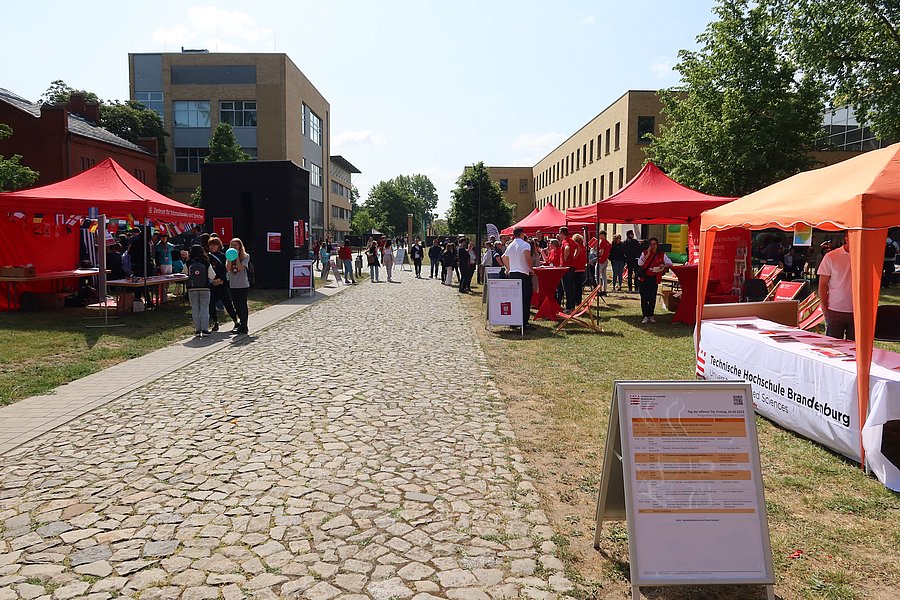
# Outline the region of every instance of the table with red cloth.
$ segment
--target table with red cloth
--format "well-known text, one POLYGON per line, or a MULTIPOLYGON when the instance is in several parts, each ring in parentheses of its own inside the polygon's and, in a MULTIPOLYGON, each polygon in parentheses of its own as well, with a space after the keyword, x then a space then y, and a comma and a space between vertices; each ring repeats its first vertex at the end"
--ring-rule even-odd
POLYGON ((555 295, 557 288, 563 277, 568 270, 568 267, 560 267, 547 266, 543 267, 535 267, 534 270, 538 280, 538 311, 534 318, 539 319, 556 320, 557 315, 560 310, 560 306, 556 300, 555 295))
POLYGON ((678 322, 694 325, 696 321, 697 289, 698 277, 699 269, 698 265, 674 265, 670 268, 677 277, 681 292, 681 298, 672 320, 673 323, 678 322))

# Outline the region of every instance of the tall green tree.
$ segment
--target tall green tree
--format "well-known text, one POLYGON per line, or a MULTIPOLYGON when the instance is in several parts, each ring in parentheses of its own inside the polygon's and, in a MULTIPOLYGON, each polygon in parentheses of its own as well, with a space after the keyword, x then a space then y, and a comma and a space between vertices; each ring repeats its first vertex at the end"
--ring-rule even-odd
POLYGON ((380 181, 370 190, 364 207, 375 221, 377 229, 390 235, 395 235, 406 231, 407 221, 407 215, 413 212, 416 202, 411 192, 394 180, 380 181))
POLYGON ((821 132, 823 106, 821 86, 810 76, 799 71, 796 64, 780 51, 773 18, 763 7, 749 0, 721 0, 714 10, 718 18, 698 38, 699 51, 680 50, 676 70, 682 75, 682 85, 660 92, 665 121, 647 149, 647 156, 680 183, 713 194, 738 196, 747 194, 812 166, 809 154, 821 132))
MULTIPOLYGON (((219 122, 210 139, 209 146, 210 152, 204 159, 205 163, 222 162, 244 162, 251 159, 250 155, 243 151, 237 140, 231 125, 224 122, 219 122)), ((198 186, 192 194, 189 204, 196 206, 202 206, 202 186, 198 186)))
POLYGON ((367 208, 362 207, 357 209, 351 220, 351 233, 354 235, 364 235, 370 233, 373 229, 377 229, 377 225, 375 220, 372 216, 367 208))
POLYGON ((499 185, 490 179, 489 172, 482 161, 473 166, 467 167, 457 181, 457 186, 452 192, 451 206, 447 214, 449 230, 455 233, 476 233, 478 220, 478 197, 480 188, 481 200, 481 217, 482 237, 485 233, 485 224, 491 223, 502 229, 512 224, 513 206, 503 200, 499 185), (467 189, 470 182, 472 189, 467 189))
POLYGON ((79 92, 83 94, 87 102, 95 102, 100 103, 101 101, 96 93, 84 90, 79 90, 71 87, 62 79, 52 81, 48 88, 41 97, 41 102, 53 105, 66 104, 73 93, 79 92))
POLYGON ((172 174, 166 162, 167 145, 166 140, 167 135, 165 131, 161 117, 154 111, 135 101, 129 101, 123 102, 114 101, 107 103, 102 103, 100 107, 101 123, 102 127, 124 139, 137 143, 140 138, 155 138, 157 142, 156 185, 157 191, 164 194, 170 192, 172 188, 172 174))
MULTIPOLYGON (((14 191, 32 186, 38 179, 39 173, 26 166, 21 164, 21 155, 15 154, 7 158, 0 155, 0 192, 9 191, 14 191)), ((12 128, 8 124, 0 123, 0 140, 10 138, 13 132, 12 128)))
POLYGON ((818 76, 828 89, 830 103, 836 106, 851 105, 859 121, 869 123, 878 137, 900 139, 900 4, 895 0, 762 0, 779 27, 782 43, 805 71, 818 76))

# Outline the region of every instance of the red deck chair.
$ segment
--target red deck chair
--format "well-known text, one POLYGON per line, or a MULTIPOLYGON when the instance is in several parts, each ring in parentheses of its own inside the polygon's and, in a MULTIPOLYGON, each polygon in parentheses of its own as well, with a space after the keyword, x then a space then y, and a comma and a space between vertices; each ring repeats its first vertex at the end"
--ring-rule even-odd
POLYGON ((806 285, 806 281, 780 281, 769 293, 765 300, 768 301, 779 301, 794 300, 803 290, 806 285))
POLYGON ((770 290, 772 289, 777 278, 783 271, 783 269, 776 265, 763 265, 756 273, 756 278, 763 279, 770 290))
POLYGON ((602 290, 602 284, 593 289, 587 297, 585 297, 579 305, 569 313, 561 311, 557 313, 557 319, 562 319, 554 332, 559 333, 563 328, 572 323, 576 324, 596 332, 603 332, 603 329, 594 313, 591 310, 591 303, 598 297, 602 290), (586 314, 588 318, 584 318, 586 314))
POLYGON ((825 322, 824 314, 821 308, 820 301, 816 293, 812 293, 807 298, 800 302, 798 309, 799 328, 805 330, 810 330, 825 322))

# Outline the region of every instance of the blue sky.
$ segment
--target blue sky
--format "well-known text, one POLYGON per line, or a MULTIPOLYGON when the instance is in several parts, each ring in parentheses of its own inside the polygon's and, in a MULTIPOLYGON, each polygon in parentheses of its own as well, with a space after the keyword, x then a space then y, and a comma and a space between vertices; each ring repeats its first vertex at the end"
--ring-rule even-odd
POLYGON ((332 154, 342 154, 364 172, 354 179, 364 199, 373 184, 400 174, 425 173, 439 190, 441 215, 449 206, 451 189, 464 166, 481 160, 494 165, 532 165, 628 89, 658 89, 678 82, 671 69, 680 48, 694 48, 695 38, 711 19, 712 0, 563 1, 457 0, 452 2, 383 0, 329 0, 325 2, 159 2, 129 5, 102 1, 85 4, 39 1, 13 3, 5 7, 0 39, 3 63, 0 86, 36 101, 52 80, 62 79, 74 87, 92 90, 107 100, 128 98, 128 52, 179 51, 182 46, 222 51, 286 52, 332 104, 332 154))

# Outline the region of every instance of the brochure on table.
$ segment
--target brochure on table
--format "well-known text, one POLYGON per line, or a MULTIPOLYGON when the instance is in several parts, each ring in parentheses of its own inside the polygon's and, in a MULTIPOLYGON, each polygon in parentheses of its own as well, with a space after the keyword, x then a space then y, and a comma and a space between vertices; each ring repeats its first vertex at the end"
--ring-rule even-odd
POLYGON ((640 597, 640 586, 695 584, 775 584, 750 385, 745 382, 663 382, 643 381, 615 383, 597 513, 595 547, 599 547, 602 521, 627 519, 631 578, 635 597, 640 597))

